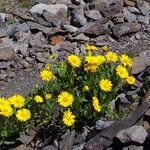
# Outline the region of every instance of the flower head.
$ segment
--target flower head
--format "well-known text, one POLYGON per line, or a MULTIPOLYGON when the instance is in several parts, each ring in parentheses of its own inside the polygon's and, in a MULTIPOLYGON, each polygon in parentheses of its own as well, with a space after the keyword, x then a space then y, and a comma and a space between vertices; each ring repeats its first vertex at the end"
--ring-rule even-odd
POLYGON ((128 55, 122 54, 120 57, 121 63, 126 67, 127 66, 131 67, 132 65, 132 60, 128 55))
POLYGON ((120 78, 126 78, 130 75, 129 74, 126 68, 120 65, 118 65, 116 69, 117 76, 118 74, 120 78))
POLYGON ((19 121, 26 121, 30 119, 31 117, 31 112, 27 109, 21 109, 16 112, 16 116, 19 121))
POLYGON ((46 69, 40 71, 40 76, 43 81, 49 81, 53 79, 53 75, 51 71, 46 69))
POLYGON ((85 85, 83 88, 83 91, 89 91, 89 86, 85 85))
POLYGON ((117 62, 118 58, 117 54, 114 52, 109 52, 111 51, 107 52, 106 57, 107 61, 112 62, 117 62))
POLYGON ((101 81, 100 79, 99 85, 101 89, 102 90, 108 92, 110 92, 112 89, 112 84, 110 80, 106 79, 102 79, 101 81))
POLYGON ((52 98, 52 94, 45 94, 45 98, 46 100, 50 100, 52 98))
POLYGON ((66 107, 71 106, 74 100, 74 99, 73 95, 67 92, 61 92, 59 96, 58 97, 58 102, 61 106, 66 107))
POLYGON ((93 97, 92 99, 93 99, 92 103, 95 110, 95 111, 100 112, 101 110, 101 106, 99 104, 99 99, 98 101, 97 97, 93 97))
POLYGON ((77 56, 75 55, 71 55, 67 57, 69 58, 67 59, 69 64, 73 67, 75 68, 76 67, 80 67, 81 63, 81 59, 77 56))
POLYGON ((10 97, 9 96, 8 102, 9 100, 10 104, 17 108, 20 108, 24 106, 25 104, 25 98, 21 95, 14 95, 10 97))
POLYGON ((85 44, 85 49, 88 51, 97 51, 98 49, 96 46, 87 44, 86 46, 85 44))
POLYGON ((72 126, 74 124, 75 120, 75 114, 74 116, 70 110, 66 110, 68 111, 65 111, 63 117, 63 121, 66 126, 72 126))
POLYGON ((42 103, 43 102, 43 98, 39 95, 36 95, 34 98, 35 102, 38 103, 42 103))
POLYGON ((132 76, 128 76, 127 79, 126 79, 128 84, 133 85, 134 85, 136 80, 135 77, 132 76))
POLYGON ((109 46, 106 45, 102 47, 102 50, 107 51, 109 50, 109 46))
POLYGON ((9 118, 9 117, 13 115, 13 110, 10 104, 6 101, 7 102, 3 102, 3 104, 0 104, 0 115, 4 116, 9 118))

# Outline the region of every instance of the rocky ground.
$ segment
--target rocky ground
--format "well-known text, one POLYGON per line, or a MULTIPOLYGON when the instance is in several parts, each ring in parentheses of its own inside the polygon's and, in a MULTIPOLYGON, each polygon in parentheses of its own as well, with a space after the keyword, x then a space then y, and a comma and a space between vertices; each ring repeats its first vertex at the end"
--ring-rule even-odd
MULTIPOLYGON (((81 56, 85 54, 84 44, 90 43, 100 47, 108 44, 112 50, 119 52, 127 53, 132 56, 134 56, 134 65, 131 72, 136 75, 139 81, 135 87, 125 95, 128 96, 132 96, 141 89, 145 76, 150 75, 150 70, 149 66, 150 62, 150 0, 89 0, 30 0, 1 0, 0 3, 0 82, 0 96, 8 96, 14 93, 20 93, 26 96, 36 84, 42 84, 38 75, 40 69, 47 63, 53 64, 57 61, 63 61, 66 56, 73 53, 81 56)), ((115 123, 103 120, 99 120, 96 124, 96 132, 92 129, 85 129, 85 133, 79 134, 74 131, 64 135, 59 142, 57 141, 51 141, 51 136, 44 140, 43 144, 41 149, 54 150, 58 149, 65 150, 70 150, 73 146, 73 150, 77 150, 88 149, 86 150, 106 149, 141 150, 149 148, 150 127, 149 123, 150 111, 148 110, 150 106, 149 98, 144 98, 147 100, 141 105, 126 119, 115 123), (93 131, 88 135, 89 130, 93 131)), ((22 141, 24 145, 20 145, 20 149, 27 149, 26 144, 31 142, 27 136, 22 141)), ((124 103, 128 101, 122 94, 119 98, 119 102, 124 103)), ((43 130, 40 132, 46 134, 47 130, 43 130)))

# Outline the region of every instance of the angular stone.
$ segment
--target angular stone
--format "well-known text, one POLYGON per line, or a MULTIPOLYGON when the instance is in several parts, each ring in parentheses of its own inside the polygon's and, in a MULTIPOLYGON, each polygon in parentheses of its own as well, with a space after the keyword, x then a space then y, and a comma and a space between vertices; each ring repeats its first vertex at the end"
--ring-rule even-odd
POLYGON ((80 34, 73 38, 74 41, 89 41, 89 37, 88 37, 81 33, 82 34, 80 34))
POLYGON ((71 24, 77 27, 81 27, 87 23, 87 21, 84 15, 84 11, 83 8, 82 8, 75 10, 73 13, 71 20, 71 24))
POLYGON ((132 13, 136 14, 140 14, 141 13, 136 7, 132 7, 128 6, 127 9, 132 13))
POLYGON ((85 16, 88 18, 95 20, 98 20, 102 18, 102 16, 99 11, 94 10, 90 10, 90 11, 85 12, 85 16))
POLYGON ((150 21, 150 15, 145 15, 147 16, 138 16, 138 20, 139 22, 144 24, 145 25, 149 25, 150 21))
POLYGON ((123 0, 110 0, 112 1, 108 0, 103 0, 99 1, 97 4, 96 2, 95 9, 101 12, 104 16, 109 18, 114 16, 122 12, 123 8, 123 0))
POLYGON ((81 31, 82 32, 86 35, 91 36, 98 37, 96 36, 108 34, 110 33, 110 31, 107 27, 103 25, 101 21, 95 21, 97 22, 90 23, 87 25, 83 26, 83 28, 81 29, 79 29, 79 33, 81 31))
POLYGON ((28 11, 31 13, 37 13, 41 15, 42 13, 43 15, 44 10, 45 10, 51 13, 52 14, 56 15, 60 10, 63 10, 63 13, 67 14, 68 9, 67 5, 63 4, 61 4, 49 5, 40 3, 40 4, 35 5, 28 11))
POLYGON ((79 28, 75 27, 71 25, 63 25, 64 29, 65 29, 71 33, 73 33, 77 32, 79 28))
POLYGON ((142 28, 141 24, 137 23, 121 23, 123 24, 118 24, 113 27, 113 33, 115 36, 119 38, 120 37, 124 35, 137 32, 141 30, 142 28))
POLYGON ((49 145, 47 146, 41 149, 44 150, 58 150, 56 148, 51 145, 49 145))
POLYGON ((125 4, 128 6, 132 6, 132 7, 136 6, 136 1, 129 0, 125 0, 125 4))
POLYGON ((133 66, 131 70, 131 74, 138 74, 144 70, 145 68, 149 66, 150 62, 150 58, 148 56, 142 55, 141 56, 135 57, 133 59, 133 66))
POLYGON ((115 122, 113 121, 107 121, 100 120, 96 121, 96 126, 95 124, 96 130, 101 130, 108 127, 113 123, 115 122))
POLYGON ((137 18, 135 14, 130 13, 130 10, 129 12, 127 8, 123 8, 123 11, 126 22, 127 20, 130 24, 130 22, 136 22, 136 18, 137 18))
POLYGON ((150 8, 150 4, 148 2, 144 1, 141 1, 141 0, 137 2, 138 9, 141 11, 143 15, 145 15, 149 14, 150 8))
POLYGON ((60 150, 71 150, 74 142, 75 134, 75 130, 72 131, 65 136, 61 142, 60 140, 59 146, 60 150))
POLYGON ((127 129, 122 130, 118 133, 117 133, 116 137, 123 143, 132 142, 136 142, 142 144, 143 144, 148 134, 145 129, 141 126, 140 126, 134 125, 136 126, 133 126, 127 129))
POLYGON ((60 35, 56 35, 58 36, 53 36, 51 39, 51 44, 54 45, 59 45, 64 43, 65 39, 65 37, 60 35))

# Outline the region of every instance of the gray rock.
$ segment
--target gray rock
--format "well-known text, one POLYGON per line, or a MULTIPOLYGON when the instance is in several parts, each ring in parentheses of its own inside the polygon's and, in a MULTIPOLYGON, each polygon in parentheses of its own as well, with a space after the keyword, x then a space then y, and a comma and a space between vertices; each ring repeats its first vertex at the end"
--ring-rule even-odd
POLYGON ((8 62, 2 62, 4 61, 0 62, 0 69, 7 69, 10 65, 10 63, 8 62))
POLYGON ((103 130, 103 129, 108 127, 113 123, 115 122, 113 121, 108 121, 98 120, 97 122, 96 120, 96 125, 95 126, 97 130, 103 130))
POLYGON ((141 1, 141 0, 137 2, 138 9, 142 12, 143 15, 145 15, 149 14, 150 10, 150 4, 148 2, 144 1, 141 1))
POLYGON ((133 126, 127 129, 122 130, 118 133, 117 133, 116 137, 123 143, 132 142, 130 141, 135 142, 142 144, 143 144, 148 134, 145 129, 141 126, 140 126, 134 125, 136 126, 133 126))
POLYGON ((125 147, 121 150, 144 150, 144 147, 142 146, 131 145, 127 147, 125 147))
POLYGON ((44 150, 58 150, 56 148, 51 145, 49 145, 47 146, 41 149, 44 150))
POLYGON ((145 25, 149 25, 150 21, 150 16, 148 15, 144 16, 138 16, 138 19, 139 23, 143 23, 145 25))
POLYGON ((120 37, 126 34, 134 33, 140 31, 142 28, 141 24, 137 23, 121 23, 123 24, 118 24, 113 27, 113 34, 117 37, 119 38, 120 37))
POLYGON ((75 10, 73 13, 71 20, 71 24, 77 27, 81 27, 87 23, 87 21, 84 15, 84 11, 83 8, 82 8, 75 10))
POLYGON ((117 14, 122 13, 123 8, 123 4, 124 4, 123 0, 100 0, 102 1, 98 1, 95 6, 95 9, 101 12, 102 14, 103 15, 108 18, 113 17, 116 15, 119 15, 117 14))
POLYGON ((148 109, 145 114, 145 116, 149 117, 150 119, 150 109, 148 109))
POLYGON ((49 5, 40 3, 40 4, 35 5, 28 11, 31 13, 37 13, 41 15, 42 13, 43 15, 44 10, 45 10, 51 13, 52 14, 56 15, 60 10, 64 10, 62 11, 67 14, 68 9, 67 5, 63 4, 61 4, 49 5))
POLYGON ((127 9, 132 13, 136 14, 140 14, 141 13, 136 7, 132 7, 128 6, 127 9))
POLYGON ((138 74, 144 70, 144 69, 150 65, 150 60, 149 56, 141 55, 142 56, 134 57, 133 60, 133 66, 131 70, 131 74, 138 74))
POLYGON ((71 33, 73 33, 77 32, 79 28, 75 27, 71 25, 63 25, 64 29, 65 29, 71 33))
POLYGON ((6 60, 4 61, 12 60, 14 56, 14 52, 11 48, 7 47, 2 47, 4 48, 0 48, 0 60, 6 60))
POLYGON ((16 32, 26 32, 30 29, 28 25, 25 23, 20 24, 16 25, 16 30, 15 28, 16 32))
POLYGON ((89 37, 86 36, 82 33, 73 38, 74 41, 89 41, 89 37))
POLYGON ((109 34, 110 32, 109 28, 103 25, 101 21, 97 21, 95 22, 89 23, 78 30, 78 32, 83 32, 85 35, 97 37, 97 36, 102 35, 109 34))
POLYGON ((35 56, 36 54, 36 58, 39 62, 43 63, 46 63, 47 60, 43 57, 42 53, 36 53, 35 56))
POLYGON ((84 148, 85 143, 81 144, 78 145, 74 146, 73 146, 72 150, 83 150, 84 148))
POLYGON ((85 12, 85 16, 88 18, 95 20, 98 20, 102 18, 102 16, 99 11, 95 10, 92 10, 85 12))
POLYGON ((4 23, 6 18, 6 14, 4 13, 0 13, 0 18, 1 18, 3 23, 4 23))
POLYGON ((59 149, 62 150, 71 150, 74 142, 75 134, 75 130, 72 131, 65 136, 62 141, 60 141, 59 145, 59 149))
POLYGON ((72 0, 72 3, 76 5, 86 5, 86 3, 82 0, 72 0))
POLYGON ((136 5, 136 0, 124 0, 125 4, 128 6, 130 6, 135 7, 136 5))
POLYGON ((129 22, 129 23, 132 22, 136 22, 136 18, 137 18, 135 14, 130 13, 130 11, 128 11, 128 9, 124 7, 123 9, 124 17, 125 15, 125 20, 129 22))

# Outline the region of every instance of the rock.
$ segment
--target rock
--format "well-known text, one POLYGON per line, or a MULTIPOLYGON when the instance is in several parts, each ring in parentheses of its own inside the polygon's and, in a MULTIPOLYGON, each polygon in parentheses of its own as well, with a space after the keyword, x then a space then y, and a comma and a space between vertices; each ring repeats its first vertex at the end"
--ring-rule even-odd
POLYGON ((144 70, 144 69, 150 65, 150 60, 148 56, 142 55, 141 56, 135 57, 133 59, 133 66, 131 70, 131 74, 138 74, 144 70))
POLYGON ((135 1, 131 0, 126 0, 124 1, 127 6, 132 6, 132 7, 136 6, 136 0, 135 1))
POLYGON ((57 4, 66 4, 67 5, 72 4, 71 0, 57 0, 56 3, 57 4))
POLYGON ((4 61, 12 60, 14 56, 14 53, 13 44, 12 40, 5 38, 4 39, 3 37, 2 42, 0 45, 0 60, 6 60, 4 61))
POLYGON ((88 37, 81 33, 82 34, 80 34, 73 38, 74 41, 89 41, 89 37, 88 37))
POLYGON ((51 23, 56 25, 56 21, 58 24, 58 22, 63 23, 67 21, 67 11, 64 9, 60 9, 57 13, 53 13, 48 11, 44 11, 43 16, 48 22, 52 22, 51 23))
POLYGON ((132 7, 128 6, 127 9, 132 13, 136 14, 140 14, 141 13, 136 7, 132 7))
POLYGON ((86 5, 86 3, 82 0, 72 0, 72 3, 76 5, 86 5))
POLYGON ((71 150, 74 142, 75 134, 75 130, 72 131, 65 136, 62 141, 60 141, 59 145, 59 149, 62 150, 71 150))
POLYGON ((108 18, 113 17, 118 14, 122 12, 123 8, 123 0, 101 0, 100 2, 99 0, 97 4, 96 2, 95 9, 101 12, 102 14, 103 15, 108 18))
POLYGON ((138 9, 143 13, 141 14, 145 15, 149 14, 150 8, 150 4, 148 2, 144 1, 138 1, 137 3, 138 9))
POLYGON ((115 122, 113 121, 107 121, 100 120, 96 121, 96 126, 95 124, 96 130, 103 130, 103 129, 108 127, 113 123, 115 122))
POLYGON ((85 16, 88 18, 95 20, 98 20, 102 18, 102 16, 99 11, 95 10, 92 10, 85 12, 85 16))
POLYGON ((66 32, 58 28, 50 28, 46 27, 34 22, 29 21, 26 23, 30 26, 31 30, 34 30, 32 31, 36 30, 41 31, 45 34, 51 36, 57 33, 62 33, 66 32))
POLYGON ((137 23, 124 23, 120 24, 114 25, 113 30, 113 34, 117 37, 119 38, 120 37, 124 35, 137 32, 141 30, 142 28, 141 24, 137 23))
POLYGON ((143 23, 145 25, 149 25, 150 21, 150 16, 148 15, 144 16, 138 16, 138 19, 139 23, 143 23))
POLYGON ((29 26, 25 23, 20 24, 16 25, 15 31, 16 30, 15 32, 27 32, 29 30, 29 26))
POLYGON ((6 18, 6 14, 4 13, 0 13, 0 18, 2 21, 2 23, 4 23, 6 18))
POLYGON ((83 150, 84 148, 85 143, 84 143, 82 144, 81 144, 73 146, 72 150, 83 150))
POLYGON ((150 109, 148 109, 145 114, 145 116, 150 117, 150 109))
POLYGON ((84 11, 83 8, 79 8, 81 9, 74 10, 73 14, 72 15, 71 21, 71 25, 73 25, 77 27, 81 27, 87 23, 87 21, 84 15, 84 11))
POLYGON ((33 13, 37 13, 41 15, 42 13, 43 15, 44 10, 45 10, 54 15, 57 15, 58 12, 60 12, 60 10, 64 12, 63 13, 67 14, 68 9, 67 5, 63 4, 61 4, 49 5, 40 3, 40 4, 35 5, 28 11, 33 14, 33 13))
POLYGON ((0 69, 7 69, 10 65, 10 63, 8 62, 2 62, 4 61, 0 62, 0 69))
POLYGON ((44 63, 46 62, 46 60, 43 56, 42 53, 36 53, 35 56, 36 54, 36 58, 39 62, 44 63))
POLYGON ((136 18, 137 18, 135 14, 130 13, 130 11, 128 11, 128 9, 124 7, 123 10, 124 16, 126 21, 130 22, 128 23, 132 22, 136 22, 136 18))
POLYGON ((118 133, 117 133, 116 137, 123 143, 132 142, 130 141, 135 142, 142 144, 143 144, 148 134, 145 129, 141 126, 140 126, 134 125, 136 126, 133 126, 127 129, 122 130, 118 133))
POLYGON ((95 21, 97 22, 90 23, 84 26, 77 31, 79 32, 83 32, 85 35, 90 36, 96 37, 100 35, 103 35, 111 33, 110 32, 109 28, 103 25, 101 21, 95 21))
POLYGON ((34 47, 38 47, 41 48, 39 47, 43 48, 45 44, 47 44, 48 43, 44 36, 42 32, 37 32, 39 33, 33 34, 30 36, 30 42, 29 40, 30 46, 34 47))
POLYGON ((57 150, 54 146, 50 145, 47 146, 41 149, 44 150, 57 150))
POLYGON ((143 124, 143 126, 146 130, 150 128, 150 123, 148 121, 144 121, 143 124))
POLYGON ((34 150, 32 148, 26 147, 26 146, 22 144, 22 145, 19 146, 14 149, 16 150, 34 150))
POLYGON ((131 145, 127 147, 125 147, 121 150, 144 150, 144 147, 142 146, 131 145))
POLYGON ((65 29, 71 33, 73 33, 77 32, 79 28, 75 27, 71 25, 63 25, 64 29, 65 29))
POLYGON ((65 39, 65 37, 60 35, 56 35, 58 36, 53 36, 51 39, 51 44, 54 45, 59 45, 64 43, 65 39))

